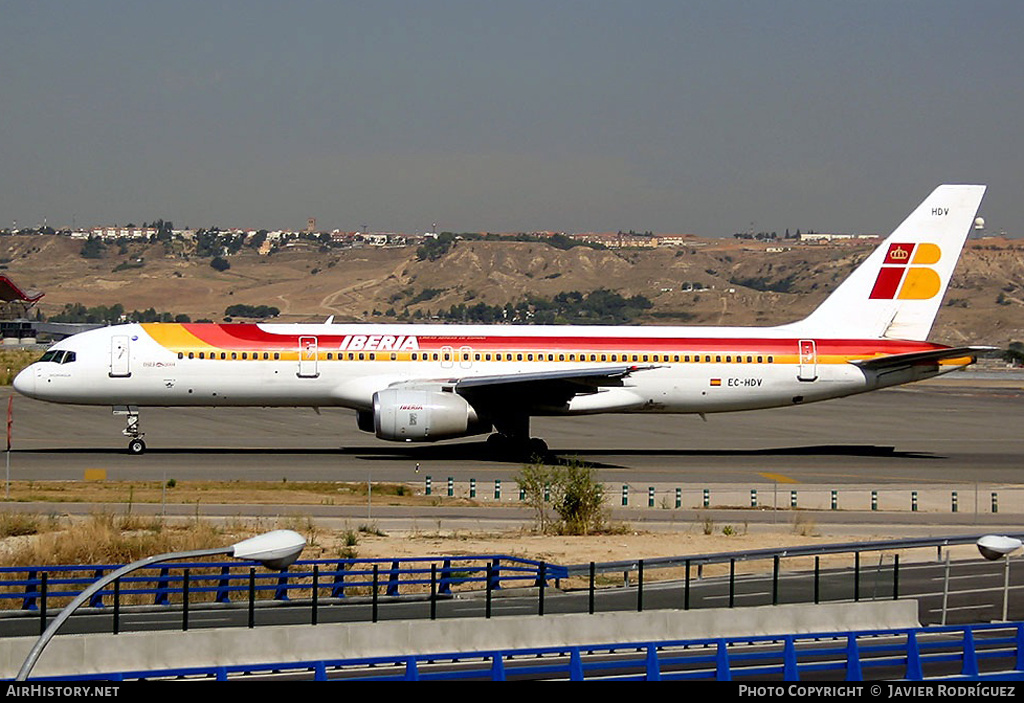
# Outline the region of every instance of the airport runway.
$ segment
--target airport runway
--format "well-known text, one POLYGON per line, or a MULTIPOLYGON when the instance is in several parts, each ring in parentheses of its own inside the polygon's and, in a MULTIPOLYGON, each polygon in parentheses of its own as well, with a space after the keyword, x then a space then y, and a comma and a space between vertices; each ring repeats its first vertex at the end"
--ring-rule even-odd
MULTIPOLYGON (((696 416, 606 416, 534 419, 532 434, 545 438, 557 457, 581 459, 597 467, 602 480, 612 484, 689 484, 712 482, 743 485, 909 484, 926 485, 971 484, 1011 485, 1024 482, 1024 391, 1016 384, 973 384, 961 382, 912 386, 800 407, 708 416, 706 423, 696 416)), ((431 474, 437 484, 450 475, 459 481, 511 480, 522 464, 490 459, 481 438, 427 445, 386 443, 356 429, 354 412, 327 408, 318 414, 309 409, 142 409, 140 423, 150 450, 138 458, 125 453, 124 418, 113 416, 109 408, 53 405, 15 396, 11 472, 12 479, 53 480, 81 479, 85 469, 104 468, 110 480, 215 479, 378 481, 418 481, 431 474)))

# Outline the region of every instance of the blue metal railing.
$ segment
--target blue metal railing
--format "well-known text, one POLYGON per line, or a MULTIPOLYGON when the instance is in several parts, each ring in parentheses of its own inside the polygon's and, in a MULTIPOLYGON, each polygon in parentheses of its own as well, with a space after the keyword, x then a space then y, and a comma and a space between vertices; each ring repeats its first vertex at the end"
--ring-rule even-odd
MULTIPOLYGON (((899 553, 904 550, 935 549, 938 562, 943 549, 976 541, 980 534, 948 537, 818 545, 725 553, 561 566, 503 555, 485 555, 391 559, 335 559, 298 562, 289 572, 269 573, 239 562, 172 563, 131 574, 118 583, 120 604, 179 606, 186 590, 195 602, 285 601, 299 595, 341 601, 351 595, 393 598, 417 593, 439 598, 450 597, 453 588, 496 590, 513 586, 534 586, 571 577, 589 578, 589 612, 595 612, 596 575, 621 572, 626 586, 632 573, 637 575, 637 608, 642 608, 644 570, 682 568, 682 608, 690 609, 692 576, 701 581, 705 565, 729 564, 729 606, 738 587, 733 576, 737 563, 772 560, 771 604, 782 602, 782 559, 814 557, 814 571, 798 570, 812 582, 815 604, 821 598, 862 600, 869 585, 872 599, 883 589, 894 598, 899 598, 899 553), (826 575, 819 570, 819 555, 846 555, 852 562, 851 580, 826 594, 820 594, 821 581, 826 575), (862 565, 862 554, 878 553, 878 565, 868 568, 862 565), (888 555, 891 562, 882 570, 882 555, 888 555)), ((97 578, 121 565, 31 566, 0 568, 0 611, 24 615, 60 607, 97 578)), ((89 605, 96 608, 111 605, 115 597, 110 589, 98 593, 89 605)))
MULTIPOLYGON (((392 597, 435 589, 439 595, 448 595, 457 586, 498 589, 516 586, 532 586, 544 581, 566 577, 566 568, 505 555, 478 555, 457 557, 385 559, 340 559, 299 561, 289 571, 254 574, 254 588, 258 598, 284 601, 298 591, 308 592, 315 585, 319 591, 328 591, 331 598, 343 598, 354 592, 382 591, 392 597)), ((250 593, 250 572, 256 564, 234 562, 180 562, 141 570, 120 580, 119 598, 145 599, 155 605, 168 605, 182 594, 186 585, 191 598, 226 603, 241 599, 250 593)), ((43 599, 72 599, 98 578, 121 565, 95 565, 0 567, 0 602, 15 603, 14 610, 37 611, 43 599)), ((90 603, 90 607, 103 607, 113 596, 114 590, 108 589, 97 593, 90 603)))
POLYGON ((225 680, 244 675, 289 674, 320 680, 497 680, 537 678, 645 680, 762 680, 773 677, 795 682, 805 677, 853 681, 902 678, 909 680, 988 680, 1024 678, 1024 622, 964 626, 789 635, 642 642, 413 655, 152 670, 60 678, 64 680, 128 680, 178 678, 202 678, 225 680))

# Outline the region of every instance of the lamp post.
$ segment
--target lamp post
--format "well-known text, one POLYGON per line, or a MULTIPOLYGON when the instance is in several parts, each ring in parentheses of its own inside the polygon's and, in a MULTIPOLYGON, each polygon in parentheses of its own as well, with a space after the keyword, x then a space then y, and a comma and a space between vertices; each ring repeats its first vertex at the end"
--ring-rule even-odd
POLYGON ((167 553, 148 557, 128 564, 115 570, 91 584, 66 606, 39 637, 23 663, 15 680, 24 681, 41 655, 44 648, 68 618, 83 604, 108 584, 132 571, 162 562, 183 559, 193 559, 207 556, 228 555, 236 559, 261 562, 268 569, 283 570, 297 559, 306 543, 302 536, 292 530, 275 530, 225 547, 167 553))
POLYGON ((1008 611, 1009 579, 1009 558, 1012 553, 1021 548, 1024 543, 1019 539, 1005 536, 987 535, 978 540, 976 544, 982 556, 987 559, 992 561, 1004 558, 1004 585, 1002 621, 1007 621, 1008 611))

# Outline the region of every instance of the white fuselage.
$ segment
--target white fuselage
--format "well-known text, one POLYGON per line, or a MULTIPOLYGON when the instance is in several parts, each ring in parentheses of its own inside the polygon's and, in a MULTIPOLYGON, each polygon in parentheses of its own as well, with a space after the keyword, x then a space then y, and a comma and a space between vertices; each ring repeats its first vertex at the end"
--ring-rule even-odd
MULTIPOLYGON (((712 328, 351 325, 244 325, 259 339, 185 343, 175 335, 158 342, 153 334, 182 325, 133 324, 103 328, 77 335, 53 345, 50 352, 73 351, 74 360, 36 362, 18 376, 15 388, 25 395, 55 402, 90 405, 344 407, 369 410, 374 393, 400 383, 438 383, 475 376, 502 376, 625 364, 644 367, 617 386, 575 396, 565 405, 534 414, 581 414, 607 412, 707 413, 775 407, 839 397, 931 376, 963 365, 925 365, 882 379, 847 362, 902 351, 937 347, 926 343, 883 340, 802 340, 789 338, 784 329, 712 328)), ((231 331, 232 325, 192 325, 193 330, 231 331)))

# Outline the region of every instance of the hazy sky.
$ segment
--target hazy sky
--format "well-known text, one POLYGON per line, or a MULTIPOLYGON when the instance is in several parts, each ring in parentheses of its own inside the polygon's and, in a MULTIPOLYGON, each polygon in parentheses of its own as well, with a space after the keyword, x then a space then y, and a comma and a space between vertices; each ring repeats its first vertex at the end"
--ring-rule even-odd
POLYGON ((432 226, 454 231, 629 230, 715 235, 792 228, 853 232, 889 231, 940 182, 982 182, 990 186, 982 211, 992 228, 1024 235, 1024 4, 1018 0, 801 2, 480 0, 281 2, 0 1, 0 224, 85 226, 170 219, 178 226, 303 227, 310 216, 323 228, 419 232, 432 226))

